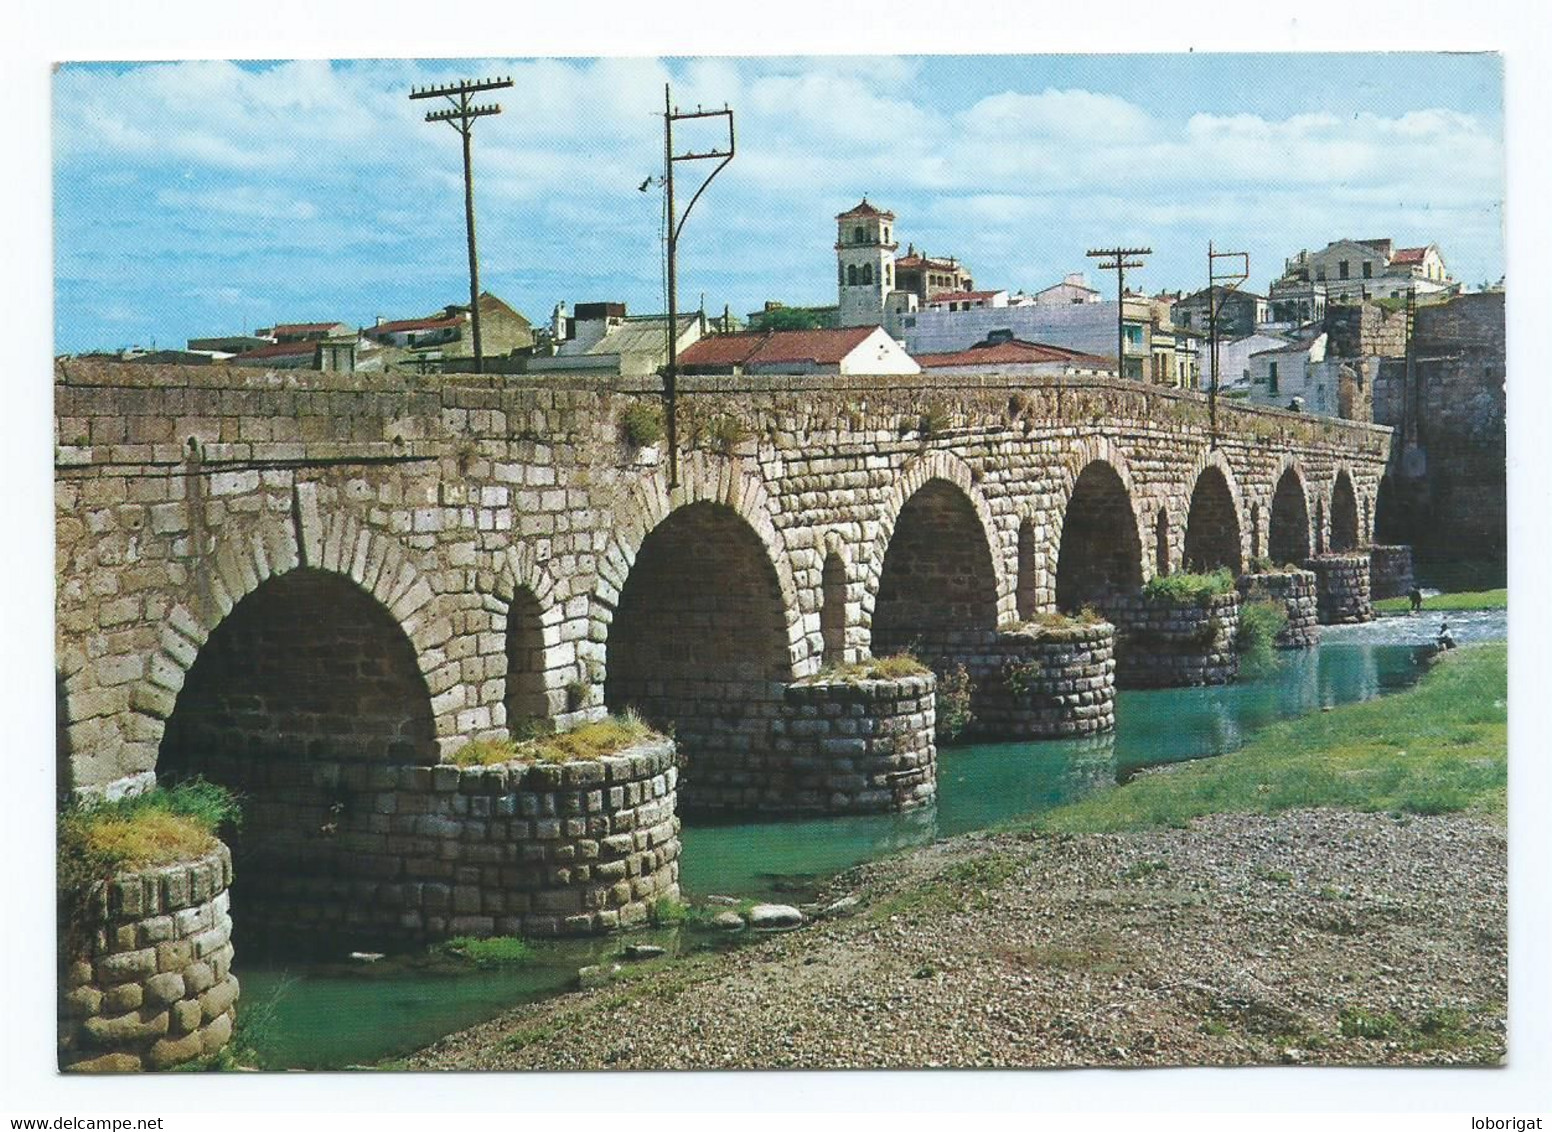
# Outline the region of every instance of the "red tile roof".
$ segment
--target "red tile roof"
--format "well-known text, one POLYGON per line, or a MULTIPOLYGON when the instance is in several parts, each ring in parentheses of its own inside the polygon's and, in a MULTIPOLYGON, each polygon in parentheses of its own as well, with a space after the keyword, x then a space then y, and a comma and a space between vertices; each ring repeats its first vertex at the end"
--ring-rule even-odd
POLYGON ((1064 362, 1084 368, 1115 368, 1115 359, 1090 354, 1068 348, 1018 339, 979 343, 965 350, 952 353, 914 355, 916 362, 925 369, 1003 364, 1023 364, 1053 362, 1064 362))
POLYGON ((837 215, 836 220, 868 216, 875 216, 893 220, 896 216, 891 212, 881 210, 870 204, 865 197, 858 205, 849 210, 837 215))
POLYGON ((816 364, 838 364, 878 328, 869 326, 847 328, 736 333, 709 336, 701 339, 679 354, 681 366, 712 367, 809 362, 816 364))
POLYGON ((1421 247, 1397 249, 1392 258, 1391 263, 1408 264, 1423 264, 1429 247, 1421 247))
POLYGON ((277 324, 270 329, 271 336, 291 335, 307 333, 319 333, 327 331, 342 323, 336 322, 303 323, 293 324, 277 324))
POLYGON ((932 259, 918 253, 896 258, 895 266, 897 270, 902 268, 909 269, 920 267, 945 270, 961 270, 961 265, 950 260, 932 259))
POLYGON ((959 302, 989 299, 1000 293, 999 291, 965 291, 963 292, 947 292, 930 296, 928 300, 929 304, 934 304, 942 302, 959 302))
POLYGON ((315 352, 319 344, 316 340, 287 343, 278 343, 264 346, 236 355, 234 360, 291 356, 306 355, 310 356, 315 352))
POLYGON ((442 329, 461 325, 465 321, 461 315, 452 316, 435 316, 423 318, 391 321, 365 329, 369 335, 404 331, 442 329))

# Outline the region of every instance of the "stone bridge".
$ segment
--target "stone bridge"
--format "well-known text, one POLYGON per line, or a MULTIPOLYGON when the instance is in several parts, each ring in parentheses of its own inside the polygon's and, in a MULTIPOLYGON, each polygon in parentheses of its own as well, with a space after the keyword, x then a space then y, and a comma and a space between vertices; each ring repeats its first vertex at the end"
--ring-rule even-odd
POLYGON ((1214 437, 1202 396, 1118 380, 821 376, 682 379, 680 485, 670 489, 665 460, 643 435, 661 398, 655 379, 408 378, 64 361, 56 366, 57 688, 62 783, 69 789, 114 793, 143 784, 159 770, 203 770, 214 760, 317 759, 399 767, 434 764, 468 739, 568 726, 632 704, 674 729, 686 767, 681 800, 692 807, 790 805, 771 746, 787 686, 831 663, 910 648, 929 658, 976 646, 1021 619, 1134 591, 1155 572, 1224 565, 1240 571, 1253 556, 1298 563, 1316 553, 1367 546, 1389 429, 1222 403, 1214 437))

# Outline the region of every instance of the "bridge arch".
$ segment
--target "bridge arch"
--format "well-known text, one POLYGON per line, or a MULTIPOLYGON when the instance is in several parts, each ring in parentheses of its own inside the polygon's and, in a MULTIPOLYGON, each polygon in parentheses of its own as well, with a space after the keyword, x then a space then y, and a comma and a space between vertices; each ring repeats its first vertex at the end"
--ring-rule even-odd
POLYGON ((871 622, 871 650, 879 656, 909 649, 928 662, 985 642, 998 625, 998 581, 995 557, 971 498, 955 483, 933 476, 912 493, 895 517, 888 545, 883 556, 871 622))
POLYGON ((1057 609, 1071 612, 1087 604, 1103 605, 1106 599, 1118 593, 1133 593, 1142 586, 1144 569, 1141 534, 1133 502, 1135 497, 1129 471, 1117 452, 1088 459, 1073 476, 1056 530, 1059 543, 1055 583, 1057 609))
POLYGON ((1379 481, 1372 512, 1373 521, 1372 536, 1374 541, 1386 544, 1406 543, 1411 539, 1402 499, 1393 474, 1386 474, 1379 481))
POLYGON ((496 574, 485 607, 492 615, 492 630, 503 638, 506 664, 503 675, 502 717, 492 722, 505 726, 515 738, 552 729, 554 717, 575 707, 566 700, 565 687, 590 682, 585 659, 577 656, 575 648, 561 652, 561 629, 564 613, 556 581, 526 543, 516 543, 499 556, 496 574))
POLYGON ((1241 497, 1231 470, 1220 452, 1214 451, 1204 461, 1193 482, 1185 533, 1184 563, 1187 570, 1201 572, 1225 567, 1237 574, 1241 571, 1243 560, 1243 540, 1241 528, 1241 497))
MULTIPOLYGON (((133 732, 154 754, 152 764, 159 764, 167 723, 177 708, 188 678, 212 637, 247 598, 267 586, 264 602, 277 602, 273 615, 283 619, 288 599, 307 600, 305 584, 278 585, 288 575, 301 569, 334 582, 315 581, 314 585, 333 588, 360 619, 380 612, 379 629, 391 624, 404 639, 421 688, 431 689, 457 670, 457 662, 446 662, 437 648, 452 634, 451 625, 430 615, 435 596, 430 583, 394 539, 346 514, 331 514, 321 519, 312 510, 300 542, 296 530, 269 519, 244 532, 225 533, 205 562, 191 598, 172 606, 160 630, 158 645, 148 659, 145 676, 134 686, 130 698, 133 732)), ((465 703, 456 696, 433 713, 434 737, 447 740, 458 733, 456 713, 465 703)), ((227 635, 243 636, 242 622, 227 635)))
POLYGON ((824 554, 818 594, 822 663, 827 665, 838 664, 848 660, 848 629, 851 621, 848 611, 849 579, 850 571, 844 539, 836 531, 829 531, 823 539, 824 554))
POLYGON ((1276 565, 1301 564, 1311 556, 1311 524, 1305 476, 1298 462, 1285 461, 1276 479, 1270 511, 1268 542, 1268 555, 1276 565))
MULTIPOLYGON (((865 619, 873 628, 873 651, 877 654, 878 605, 885 564, 906 508, 928 484, 938 481, 932 498, 950 508, 952 495, 941 494, 946 490, 957 489, 957 495, 968 511, 952 508, 960 519, 968 519, 969 523, 955 522, 961 536, 970 539, 975 546, 967 549, 983 549, 988 557, 992 589, 993 629, 1005 613, 1014 615, 1017 602, 1014 584, 1007 576, 996 528, 989 508, 975 483, 971 468, 961 457, 935 449, 909 462, 893 487, 868 554, 863 598, 865 619)), ((968 566, 967 570, 978 571, 984 563, 968 566)), ((924 513, 917 511, 906 517, 922 518, 924 513)))
POLYGON ((1349 552, 1360 548, 1362 533, 1360 529, 1359 512, 1356 493, 1350 472, 1344 467, 1338 469, 1334 477, 1330 494, 1330 548, 1333 553, 1349 552))

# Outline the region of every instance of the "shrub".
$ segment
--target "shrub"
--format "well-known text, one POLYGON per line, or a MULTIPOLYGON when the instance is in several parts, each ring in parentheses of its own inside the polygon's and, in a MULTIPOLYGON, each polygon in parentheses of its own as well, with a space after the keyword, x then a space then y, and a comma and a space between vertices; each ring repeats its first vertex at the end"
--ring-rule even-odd
POLYGON ((216 847, 216 832, 223 826, 240 827, 241 811, 238 797, 224 787, 197 777, 172 786, 155 788, 141 794, 111 802, 91 800, 68 803, 58 818, 57 873, 61 922, 67 933, 72 933, 82 924, 96 888, 119 869, 177 862, 206 854, 216 847))
POLYGON ((484 938, 461 936, 447 940, 440 945, 440 950, 447 954, 469 961, 477 966, 484 967, 523 963, 532 959, 534 955, 533 947, 525 940, 512 936, 501 936, 484 938))
POLYGON ((917 429, 925 439, 946 432, 952 423, 952 415, 945 405, 935 403, 927 406, 921 413, 917 423, 917 429))
POLYGON ((935 701, 935 736, 941 742, 951 742, 966 730, 975 719, 970 707, 974 688, 964 664, 956 664, 938 673, 935 701))
POLYGON ((827 665, 805 682, 856 681, 883 679, 894 679, 927 674, 932 670, 909 652, 901 652, 881 658, 870 658, 855 662, 827 665))
POLYGON ((1191 604, 1207 606, 1213 597, 1232 592, 1234 588, 1234 577, 1228 569, 1221 568, 1207 573, 1182 572, 1166 575, 1156 575, 1145 584, 1142 591, 1145 601, 1180 605, 1191 604))
POLYGON ((1286 628, 1288 621, 1287 611, 1283 602, 1268 597, 1253 597, 1241 605, 1236 647, 1240 655, 1241 674, 1253 678, 1267 674, 1276 667, 1275 638, 1286 628))
POLYGON ((703 441, 707 448, 720 455, 731 455, 735 449, 752 435, 747 425, 739 418, 731 414, 718 414, 711 417, 698 434, 698 441, 703 441))
POLYGON ((664 436, 664 417, 662 407, 654 402, 636 401, 627 406, 620 415, 620 427, 623 438, 633 447, 647 447, 656 445, 664 436))

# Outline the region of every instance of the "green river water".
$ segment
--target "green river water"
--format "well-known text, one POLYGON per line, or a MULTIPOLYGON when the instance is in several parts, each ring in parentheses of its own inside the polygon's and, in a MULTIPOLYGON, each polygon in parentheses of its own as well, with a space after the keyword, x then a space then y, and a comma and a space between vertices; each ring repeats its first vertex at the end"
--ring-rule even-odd
MULTIPOLYGON (((1141 767, 1221 754, 1242 745, 1251 733, 1271 722, 1399 690, 1417 681, 1417 645, 1430 638, 1437 624, 1390 618, 1373 625, 1327 630, 1319 649, 1283 655, 1279 672, 1267 679, 1225 687, 1120 693, 1114 735, 1081 741, 968 745, 939 751, 937 805, 913 814, 686 825, 682 832, 681 886, 689 899, 712 894, 804 901, 818 884, 840 870, 894 851, 1045 810, 1113 785, 1141 767)), ((237 969, 242 988, 240 1035, 266 1068, 339 1068, 401 1055, 520 1003, 574 986, 577 967, 617 957, 622 943, 617 938, 536 943, 534 960, 521 966, 473 970, 409 959, 359 966, 283 962, 245 956, 239 937, 237 969)), ((1499 614, 1452 617, 1451 627, 1462 641, 1504 637, 1506 620, 1499 614)), ((669 928, 632 933, 630 942, 655 943, 677 950, 708 945, 702 936, 669 928)))

